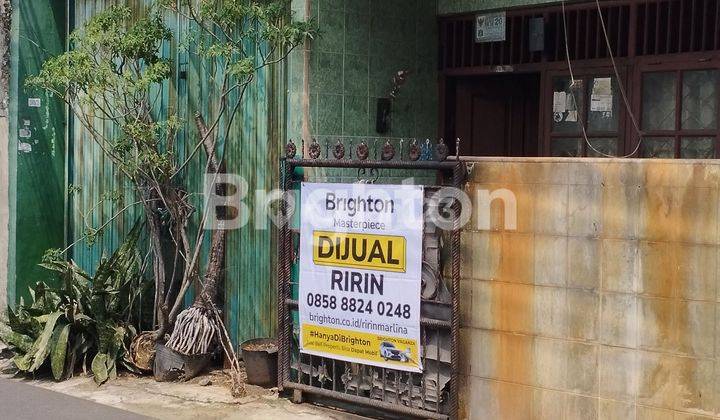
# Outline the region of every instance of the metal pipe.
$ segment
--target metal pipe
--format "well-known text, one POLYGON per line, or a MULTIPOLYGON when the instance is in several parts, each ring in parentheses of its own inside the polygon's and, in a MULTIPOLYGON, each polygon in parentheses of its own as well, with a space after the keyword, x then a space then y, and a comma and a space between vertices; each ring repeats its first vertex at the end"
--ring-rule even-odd
MULTIPOLYGON (((288 309, 283 303, 288 296, 287 290, 289 289, 288 284, 290 279, 291 237, 289 226, 290 221, 288 215, 287 204, 285 200, 281 200, 281 212, 284 222, 280 230, 278 251, 280 252, 279 260, 280 264, 280 269, 278 275, 278 291, 277 302, 279 337, 278 356, 278 388, 282 391, 285 381, 289 379, 290 369, 290 351, 289 328, 293 325, 289 322, 288 309)), ((285 162, 281 162, 281 187, 285 193, 291 184, 291 169, 285 162)))
MULTIPOLYGON (((458 398, 459 387, 458 380, 459 360, 458 347, 458 338, 460 322, 459 309, 460 279, 460 223, 459 219, 460 211, 460 203, 456 200, 453 204, 453 211, 455 216, 453 222, 453 228, 451 236, 451 249, 452 299, 451 351, 450 417, 457 420, 459 407, 458 398)), ((453 186, 460 188, 465 171, 464 164, 458 160, 453 171, 453 186)))
POLYGON ((362 405, 406 415, 427 419, 448 420, 448 416, 443 414, 428 411, 424 410, 367 398, 354 395, 336 392, 321 388, 315 387, 293 382, 288 382, 284 385, 290 389, 296 389, 306 393, 321 396, 346 402, 362 405))
POLYGON ((354 160, 316 159, 318 160, 306 159, 286 159, 286 162, 289 167, 330 167, 353 168, 399 169, 417 169, 440 170, 453 170, 457 163, 450 161, 378 161, 370 160, 366 161, 354 160))

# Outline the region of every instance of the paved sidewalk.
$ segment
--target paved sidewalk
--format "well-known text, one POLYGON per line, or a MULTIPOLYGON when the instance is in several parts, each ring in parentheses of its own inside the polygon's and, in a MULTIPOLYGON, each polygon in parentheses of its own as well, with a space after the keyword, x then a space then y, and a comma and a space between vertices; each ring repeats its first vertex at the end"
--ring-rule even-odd
POLYGON ((2 407, 2 417, 7 419, 30 420, 43 420, 47 419, 60 420, 93 420, 97 419, 110 420, 137 420, 148 418, 139 414, 126 411, 39 387, 33 386, 16 380, 0 378, 0 407, 2 407))
MULTIPOLYGON (((286 399, 278 397, 275 391, 248 385, 248 397, 237 399, 232 397, 227 386, 228 376, 218 370, 209 374, 186 383, 160 383, 149 377, 122 376, 99 387, 88 377, 77 377, 61 382, 56 382, 50 379, 37 380, 5 379, 3 381, 44 392, 55 391, 50 394, 77 397, 73 399, 113 410, 111 407, 124 411, 129 415, 135 414, 160 419, 181 419, 196 420, 200 419, 275 420, 318 420, 323 419, 346 420, 358 420, 366 418, 309 404, 294 404, 286 399), (199 384, 205 379, 211 380, 212 385, 203 387, 199 384)), ((43 411, 41 419, 65 419, 43 411)), ((91 418, 109 420, 116 417, 92 415, 91 418)), ((3 411, 0 418, 25 418, 5 416, 3 411)), ((0 408, 9 403, 1 401, 0 408)), ((34 396, 26 404, 33 404, 34 396)), ((73 420, 83 419, 74 415, 73 420)))

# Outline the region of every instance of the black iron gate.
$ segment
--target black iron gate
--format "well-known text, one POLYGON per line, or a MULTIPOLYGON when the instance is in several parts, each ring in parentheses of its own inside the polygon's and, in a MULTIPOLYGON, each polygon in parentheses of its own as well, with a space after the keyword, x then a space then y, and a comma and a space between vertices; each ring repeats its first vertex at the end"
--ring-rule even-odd
POLYGON ((372 151, 364 141, 353 147, 352 141, 347 148, 340 140, 332 147, 326 143, 324 148, 314 140, 308 147, 308 157, 297 157, 297 146, 291 142, 287 146, 281 164, 281 187, 285 193, 297 188, 303 176, 295 173, 297 168, 334 168, 357 169, 359 182, 378 180, 382 171, 414 170, 434 173, 436 181, 432 186, 425 186, 425 207, 432 205, 453 216, 452 229, 441 230, 426 218, 423 233, 423 252, 421 310, 422 373, 414 373, 304 354, 299 351, 297 335, 300 331, 294 313, 298 311, 297 290, 299 282, 293 275, 298 255, 299 231, 291 228, 286 200, 281 203, 282 226, 279 233, 278 284, 278 344, 279 348, 278 383, 279 388, 388 411, 398 414, 437 419, 457 418, 459 357, 458 353, 460 258, 460 203, 456 200, 439 202, 427 198, 442 187, 460 188, 466 172, 464 165, 456 155, 454 160, 447 160, 448 149, 441 139, 436 145, 411 143, 404 149, 401 140, 398 154, 389 141, 372 151), (448 270, 442 266, 447 260, 450 265, 448 270))

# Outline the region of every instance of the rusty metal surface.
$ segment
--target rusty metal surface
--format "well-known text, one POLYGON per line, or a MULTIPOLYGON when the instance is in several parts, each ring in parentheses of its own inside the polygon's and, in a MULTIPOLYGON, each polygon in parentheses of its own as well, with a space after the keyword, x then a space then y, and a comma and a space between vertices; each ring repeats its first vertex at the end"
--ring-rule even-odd
MULTIPOLYGON (((458 418, 458 378, 459 356, 458 339, 460 323, 459 303, 460 285, 460 226, 459 217, 460 209, 459 204, 456 200, 453 204, 453 211, 455 215, 451 237, 452 302, 453 311, 452 315, 451 334, 451 364, 452 368, 451 377, 451 418, 458 418)), ((453 170, 453 185, 459 187, 463 181, 465 169, 461 161, 457 161, 453 170)))
MULTIPOLYGON (((282 200, 280 209, 283 222, 279 235, 278 248, 279 252, 278 261, 278 286, 277 301, 278 323, 278 337, 279 351, 278 358, 279 362, 278 371, 278 386, 280 390, 283 390, 285 382, 289 379, 289 372, 287 370, 290 363, 289 344, 289 337, 291 325, 288 315, 289 311, 285 301, 289 295, 287 287, 290 281, 291 247, 292 247, 289 227, 290 221, 288 213, 287 202, 282 200)), ((291 184, 291 170, 284 160, 280 164, 281 172, 281 187, 285 193, 288 191, 291 184)))
POLYGON ((392 169, 413 169, 436 170, 453 170, 455 166, 454 162, 415 161, 368 161, 346 160, 323 160, 301 159, 287 159, 286 164, 292 167, 326 167, 349 168, 369 168, 392 169))
POLYGON ((412 416, 430 419, 444 420, 450 418, 446 415, 430 412, 420 409, 415 409, 375 400, 368 400, 365 398, 349 394, 343 394, 333 391, 293 382, 288 382, 284 385, 288 388, 294 389, 326 397, 357 404, 367 405, 374 408, 383 409, 401 414, 406 414, 412 416))
MULTIPOLYGON (((278 267, 278 300, 279 356, 278 381, 280 389, 288 388, 356 404, 383 409, 399 414, 429 418, 457 418, 459 357, 458 352, 460 263, 459 220, 451 231, 445 232, 426 221, 423 243, 439 244, 439 239, 428 240, 428 235, 450 235, 451 280, 448 288, 440 274, 438 280, 444 292, 434 292, 423 297, 421 307, 421 333, 424 373, 414 373, 356 363, 349 363, 325 357, 306 355, 299 352, 295 335, 299 327, 295 325, 293 312, 297 311, 298 303, 292 294, 299 284, 292 275, 297 253, 298 233, 289 227, 290 220, 287 205, 283 204, 280 211, 285 221, 280 232, 278 267)), ((296 148, 292 142, 286 148, 286 157, 281 162, 281 186, 285 192, 298 187, 298 182, 292 178, 297 169, 317 167, 330 168, 357 168, 359 176, 366 170, 388 171, 410 169, 438 173, 438 183, 425 192, 430 193, 442 185, 459 188, 464 180, 465 168, 460 160, 446 161, 447 153, 441 146, 436 149, 438 160, 431 160, 434 151, 427 146, 417 158, 408 152, 408 159, 403 159, 403 151, 389 160, 367 158, 373 155, 372 150, 363 150, 363 143, 357 146, 363 153, 354 152, 351 144, 347 159, 331 158, 328 151, 322 159, 322 150, 311 149, 310 158, 295 157, 298 148, 304 156, 305 143, 296 148)), ((441 273, 439 257, 435 257, 437 272, 441 273)), ((459 205, 454 203, 452 209, 459 215, 459 205)), ((385 145, 384 159, 390 155, 385 145)))

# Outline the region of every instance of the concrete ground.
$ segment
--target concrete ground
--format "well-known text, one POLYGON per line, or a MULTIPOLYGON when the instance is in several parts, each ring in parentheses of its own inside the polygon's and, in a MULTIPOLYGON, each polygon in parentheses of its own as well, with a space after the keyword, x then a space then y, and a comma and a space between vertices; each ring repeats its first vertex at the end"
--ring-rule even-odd
POLYGON ((56 382, 50 379, 22 379, 3 374, 0 380, 0 405, 3 409, 2 418, 7 413, 4 408, 16 401, 34 405, 38 410, 26 412, 24 416, 12 416, 6 418, 32 419, 63 418, 50 413, 53 407, 77 407, 77 413, 82 414, 86 410, 93 414, 89 417, 80 416, 75 418, 101 418, 105 420, 135 417, 124 417, 114 408, 138 415, 161 419, 224 419, 253 420, 276 419, 301 420, 320 419, 357 420, 363 417, 307 404, 294 404, 286 399, 279 398, 276 391, 247 385, 247 397, 233 398, 229 392, 229 376, 221 371, 215 371, 185 383, 158 383, 151 377, 138 377, 126 374, 99 387, 94 382, 90 377, 80 376, 61 382, 56 382), (77 398, 99 404, 85 405, 78 403, 77 398), (3 386, 14 389, 9 393, 5 392, 3 386), (108 411, 102 415, 94 415, 102 412, 103 407, 108 411), (203 386, 208 380, 212 384, 203 386))
POLYGON ((62 394, 9 379, 0 378, 0 403, 3 418, 14 419, 42 419, 51 418, 55 420, 87 420, 102 418, 106 420, 141 420, 147 417, 133 413, 62 394))

